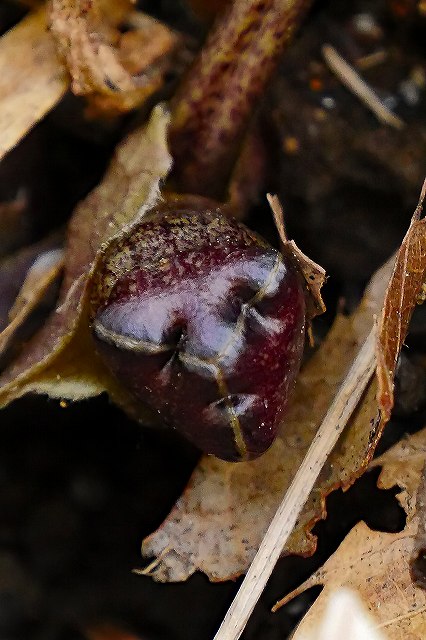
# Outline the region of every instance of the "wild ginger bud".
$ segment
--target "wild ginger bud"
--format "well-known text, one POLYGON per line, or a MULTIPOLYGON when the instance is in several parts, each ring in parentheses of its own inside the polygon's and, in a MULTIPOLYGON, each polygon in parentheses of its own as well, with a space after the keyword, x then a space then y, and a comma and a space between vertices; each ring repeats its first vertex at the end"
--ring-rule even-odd
POLYGON ((163 421, 179 431, 202 450, 228 461, 250 460, 264 453, 273 442, 299 367, 303 351, 305 326, 305 301, 303 287, 294 266, 279 252, 242 224, 225 217, 216 203, 202 199, 182 198, 160 206, 123 237, 112 242, 102 259, 92 290, 92 330, 98 352, 113 375, 138 399, 157 411, 163 421))

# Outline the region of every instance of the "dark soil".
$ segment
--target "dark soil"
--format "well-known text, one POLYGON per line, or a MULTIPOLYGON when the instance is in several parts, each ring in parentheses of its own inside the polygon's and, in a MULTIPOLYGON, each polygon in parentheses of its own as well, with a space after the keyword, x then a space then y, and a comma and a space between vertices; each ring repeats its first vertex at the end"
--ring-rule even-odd
MULTIPOLYGON (((171 432, 148 430, 132 422, 104 398, 68 405, 40 397, 28 397, 14 403, 2 412, 0 443, 0 640, 84 640, 87 628, 108 623, 146 639, 207 640, 213 636, 240 583, 210 584, 203 575, 195 575, 184 584, 161 585, 131 572, 141 565, 140 544, 143 537, 158 527, 183 489, 198 458, 198 452, 171 432)), ((313 327, 318 340, 328 329, 338 306, 351 311, 359 301, 364 285, 375 269, 400 243, 418 196, 425 169, 426 145, 426 89, 413 81, 425 67, 426 22, 415 15, 415 2, 401 1, 406 13, 395 11, 396 2, 358 0, 350 4, 318 1, 265 98, 261 113, 271 166, 268 188, 278 191, 285 205, 288 230, 299 246, 326 267, 330 277, 325 292, 328 311, 313 327), (365 78, 408 124, 402 133, 384 126, 328 72, 319 51, 324 41, 333 44, 351 63, 380 49, 387 54, 382 64, 365 70, 365 78), (360 30, 359 24, 372 24, 371 30, 360 30)), ((20 225, 3 230, 0 250, 4 256, 63 227, 77 202, 99 181, 117 141, 132 124, 132 117, 110 124, 85 121, 83 101, 69 95, 0 165, 0 202, 12 202, 20 191, 25 193, 25 208, 20 225)), ((331 554, 354 524, 362 518, 373 528, 395 532, 404 526, 404 515, 395 498, 397 489, 378 491, 376 472, 367 474, 346 493, 336 492, 328 501, 329 517, 314 529, 319 536, 318 552, 310 559, 287 558, 280 561, 243 636, 248 640, 285 640, 318 592, 305 594, 273 615, 269 607, 282 595, 300 583, 331 554)), ((409 340, 400 365, 397 384, 398 400, 394 415, 379 446, 380 453, 405 434, 424 427, 426 418, 425 364, 426 338, 425 309, 416 311, 409 340)), ((184 2, 141 2, 141 6, 191 35, 192 46, 204 31, 184 2)), ((250 213, 250 225, 274 240, 269 210, 261 204, 250 213)), ((0 6, 0 28, 3 33, 22 17, 24 11, 11 1, 0 6)), ((173 88, 172 77, 164 95, 173 88)))

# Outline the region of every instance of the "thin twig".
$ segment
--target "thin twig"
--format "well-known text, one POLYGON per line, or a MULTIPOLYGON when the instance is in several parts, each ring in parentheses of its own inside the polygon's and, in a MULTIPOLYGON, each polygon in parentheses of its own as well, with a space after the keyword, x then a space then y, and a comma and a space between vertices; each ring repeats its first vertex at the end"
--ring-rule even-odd
POLYGON ((250 616, 296 523, 299 515, 311 492, 317 478, 328 457, 357 405, 373 374, 376 362, 375 354, 376 330, 374 326, 352 365, 335 399, 329 409, 295 477, 273 519, 245 578, 214 639, 215 640, 238 640, 250 616))
POLYGON ((376 66, 385 62, 388 56, 387 52, 383 50, 379 50, 361 57, 356 60, 356 67, 360 70, 366 70, 376 66))
POLYGON ((327 44, 322 47, 322 53, 325 60, 330 68, 345 86, 365 104, 376 116, 380 122, 398 129, 402 129, 405 125, 404 121, 386 107, 374 91, 348 62, 330 45, 327 44))

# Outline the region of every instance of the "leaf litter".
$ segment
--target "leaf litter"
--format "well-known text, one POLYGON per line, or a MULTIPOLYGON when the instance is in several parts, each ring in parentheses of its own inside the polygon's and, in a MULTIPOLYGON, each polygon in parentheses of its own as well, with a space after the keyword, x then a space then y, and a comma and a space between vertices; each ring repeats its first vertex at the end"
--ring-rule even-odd
MULTIPOLYGON (((145 540, 142 547, 143 556, 157 556, 150 573, 156 580, 167 581, 186 580, 195 570, 201 570, 212 580, 231 579, 246 571, 261 542, 269 523, 307 451, 356 354, 372 329, 374 315, 379 313, 393 264, 392 260, 380 270, 372 280, 357 311, 351 316, 338 315, 333 326, 322 344, 299 374, 294 392, 278 439, 267 453, 258 460, 246 463, 231 464, 203 455, 186 489, 160 528, 145 540)), ((315 522, 324 516, 324 494, 339 486, 349 486, 359 469, 374 447, 379 419, 375 396, 375 388, 370 387, 362 404, 326 466, 285 549, 285 553, 311 554, 315 549, 315 538, 309 533, 315 522)))
MULTIPOLYGON (((237 576, 246 569, 259 545, 266 527, 311 441, 316 429, 360 346, 373 325, 373 317, 379 313, 383 299, 383 287, 390 274, 391 262, 374 278, 358 311, 349 318, 338 317, 328 337, 301 374, 281 438, 262 460, 231 467, 212 458, 203 458, 186 491, 162 527, 145 541, 144 554, 158 556, 154 570, 155 578, 161 580, 183 580, 200 568, 214 581, 237 576), (289 449, 294 455, 287 461, 289 449)), ((139 179, 135 167, 126 166, 124 172, 135 170, 125 187, 127 202, 122 212, 117 204, 123 196, 122 192, 115 198, 118 183, 109 177, 78 209, 72 222, 60 305, 48 323, 29 345, 28 349, 4 375, 0 401, 4 404, 29 391, 47 392, 53 397, 84 398, 106 390, 122 404, 124 395, 93 355, 84 315, 85 292, 98 249, 124 225, 135 220, 136 196, 130 179, 139 179), (97 219, 106 201, 109 217, 97 219)), ((376 388, 372 381, 358 410, 324 470, 286 549, 286 553, 312 553, 316 542, 310 531, 317 520, 325 515, 324 496, 339 486, 347 487, 362 472, 371 456, 383 425, 375 400, 376 388)), ((423 222, 413 219, 414 227, 422 239, 423 222)), ((402 343, 401 339, 397 345, 390 345, 387 354, 397 354, 402 343)), ((404 323, 415 305, 412 300, 404 308, 408 309, 404 323)), ((386 335, 385 322, 381 326, 380 341, 386 335)), ((424 269, 416 271, 418 281, 424 277, 424 269)), ((158 173, 164 178, 170 165, 158 173)), ((388 388, 395 369, 386 380, 388 388)), ((120 166, 119 150, 115 167, 120 166)))
POLYGON ((327 604, 324 614, 318 621, 318 625, 308 635, 304 635, 298 640, 340 640, 344 637, 347 640, 385 640, 385 636, 375 627, 374 622, 356 592, 346 588, 340 588, 332 594, 327 604))
MULTIPOLYGON (((69 227, 65 258, 64 276, 58 305, 41 330, 37 332, 11 366, 4 371, 0 379, 0 402, 2 406, 30 391, 48 394, 53 397, 75 400, 91 397, 107 390, 118 404, 125 404, 131 413, 134 403, 112 378, 95 355, 89 331, 86 303, 88 286, 98 258, 113 237, 126 232, 131 225, 137 222, 158 199, 160 182, 168 173, 171 161, 166 142, 166 133, 169 117, 164 107, 160 105, 154 109, 150 121, 130 134, 118 147, 114 158, 103 180, 76 209, 69 227)), ((147 417, 142 407, 138 407, 138 415, 147 417)))
POLYGON ((153 18, 131 10, 132 3, 128 0, 96 2, 87 3, 81 0, 49 0, 49 22, 60 56, 65 62, 71 77, 71 88, 75 94, 89 97, 94 112, 115 114, 128 111, 141 105, 163 84, 165 72, 171 67, 171 58, 181 39, 167 27, 153 18), (129 26, 123 34, 118 28, 121 22, 129 26))
POLYGON ((385 490, 397 485, 402 489, 397 498, 407 515, 406 527, 399 533, 388 533, 372 530, 363 522, 358 523, 346 537, 336 551, 321 568, 299 587, 277 603, 275 610, 299 594, 316 585, 323 585, 324 589, 304 618, 293 636, 294 640, 301 640, 313 633, 333 593, 342 586, 355 590, 374 618, 378 629, 382 631, 389 640, 398 640, 403 637, 412 640, 422 640, 426 635, 426 591, 413 581, 411 569, 412 559, 417 547, 417 532, 424 519, 424 512, 417 507, 425 504, 424 472, 426 460, 426 428, 419 432, 402 440, 371 463, 370 468, 382 467, 377 485, 385 490))
POLYGON ((267 194, 267 198, 271 209, 276 227, 280 238, 281 250, 289 258, 301 275, 305 285, 306 295, 307 316, 309 321, 316 316, 325 312, 326 308, 321 294, 321 290, 326 280, 326 274, 324 269, 319 265, 313 261, 301 251, 293 240, 288 240, 285 229, 284 220, 284 213, 278 197, 267 194))
MULTIPOLYGON (((213 581, 232 579, 246 571, 252 561, 277 508, 290 485, 352 362, 381 314, 384 303, 401 299, 401 287, 408 292, 404 307, 408 311, 402 315, 382 316, 376 350, 379 376, 383 359, 380 349, 396 329, 403 338, 397 343, 392 343, 388 353, 396 360, 406 334, 409 319, 420 292, 425 270, 426 255, 418 249, 418 219, 421 208, 421 200, 397 257, 389 260, 373 277, 357 310, 349 317, 338 315, 325 340, 299 375, 292 401, 283 423, 280 436, 271 448, 260 460, 234 465, 203 456, 186 489, 162 525, 142 543, 142 555, 155 558, 142 573, 147 573, 159 581, 178 581, 186 579, 197 570, 202 570, 213 581), (412 267, 404 272, 403 279, 395 277, 406 257, 407 246, 412 267)), ((347 424, 346 429, 322 470, 315 486, 301 513, 294 530, 283 550, 284 554, 310 555, 315 551, 316 540, 311 531, 315 523, 326 515, 325 499, 330 492, 340 487, 346 489, 362 474, 371 458, 388 417, 377 398, 377 381, 374 377, 369 384, 359 405, 347 424)), ((389 374, 393 385, 394 368, 389 374)), ((393 398, 393 387, 388 391, 393 398)))
POLYGON ((421 192, 418 205, 413 215, 410 226, 400 248, 386 295, 379 324, 377 359, 378 397, 379 405, 384 414, 384 418, 388 421, 393 405, 393 382, 399 354, 407 334, 410 319, 416 304, 423 302, 426 268, 426 219, 421 217, 423 203, 426 196, 426 179, 421 192))
MULTIPOLYGON (((425 494, 426 430, 405 439, 371 464, 370 468, 383 466, 377 485, 384 489, 397 485, 403 489, 397 498, 407 514, 407 525, 401 533, 393 534, 371 531, 363 521, 353 529, 330 559, 301 586, 283 598, 274 608, 274 611, 297 595, 315 585, 324 585, 324 590, 302 621, 294 636, 295 640, 315 637, 316 630, 342 587, 356 589, 363 602, 376 617, 376 631, 385 631, 388 639, 406 637, 416 640, 426 635, 426 602, 424 589, 425 579, 423 558, 425 545, 425 494)), ((425 181, 411 224, 398 252, 379 320, 378 342, 376 351, 378 388, 377 398, 384 422, 388 421, 393 405, 394 378, 399 354, 403 346, 412 312, 416 304, 424 302, 424 291, 426 264, 426 244, 425 221, 421 216, 426 187, 425 181)))
POLYGON ((60 277, 64 264, 63 253, 63 249, 52 249, 38 255, 28 271, 19 293, 9 311, 9 322, 2 332, 0 332, 0 357, 9 346, 18 331, 48 293, 52 286, 60 277))
POLYGON ((48 254, 59 249, 63 241, 62 232, 55 232, 44 239, 22 249, 7 257, 3 258, 0 262, 0 331, 2 332, 9 323, 10 319, 10 312, 16 301, 20 296, 20 291, 26 279, 29 272, 36 261, 44 254, 48 254))
POLYGON ((0 39, 0 118, 1 126, 0 159, 19 142, 34 125, 40 120, 56 105, 66 92, 68 85, 66 72, 56 56, 54 42, 47 30, 45 8, 41 7, 30 14, 0 39))
MULTIPOLYGON (((144 101, 160 88, 165 74, 174 63, 173 54, 180 43, 178 36, 163 24, 140 12, 130 11, 131 5, 127 0, 97 0, 97 12, 93 9, 86 20, 71 20, 80 4, 63 1, 51 3, 50 20, 52 28, 60 42, 59 49, 65 59, 69 61, 71 74, 81 77, 81 81, 74 79, 76 93, 90 94, 97 110, 109 113, 123 112, 141 105, 144 101), (126 90, 112 89, 106 81, 109 68, 112 74, 121 72, 127 79, 126 90), (106 40, 101 48, 102 35, 98 35, 98 49, 96 53, 94 39, 97 31, 90 31, 88 22, 93 13, 99 17, 94 21, 106 40), (126 20, 130 23, 126 34, 119 34, 116 26, 126 20), (64 23, 63 16, 69 11, 68 20, 64 23), (109 44, 111 40, 118 48, 114 48, 109 44), (104 16, 108 16, 108 24, 104 20, 104 16)), ((57 53, 57 46, 48 26, 46 6, 37 7, 17 25, 0 38, 0 120, 1 124, 0 159, 16 146, 27 133, 48 113, 57 105, 69 88, 70 78, 65 67, 57 53)))

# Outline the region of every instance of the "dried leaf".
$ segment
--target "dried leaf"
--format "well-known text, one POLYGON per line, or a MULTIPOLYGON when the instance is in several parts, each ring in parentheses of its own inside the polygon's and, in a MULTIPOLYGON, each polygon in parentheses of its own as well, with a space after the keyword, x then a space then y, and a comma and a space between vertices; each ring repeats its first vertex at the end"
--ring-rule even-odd
POLYGON ((0 120, 1 124, 0 159, 19 142, 34 125, 57 104, 67 90, 68 82, 65 71, 57 58, 54 43, 47 29, 45 10, 43 7, 29 15, 0 39, 0 120))
POLYGON ((29 269, 20 291, 12 307, 9 312, 9 323, 0 334, 0 357, 9 345, 18 330, 19 330, 30 315, 39 305, 54 282, 57 281, 62 271, 64 263, 63 249, 53 249, 39 255, 29 269))
MULTIPOLYGON (((276 509, 292 480, 354 358, 373 326, 374 317, 380 310, 393 265, 391 260, 373 278, 358 310, 350 317, 338 316, 327 338, 299 375, 292 401, 282 426, 281 436, 266 454, 259 459, 248 463, 231 464, 206 456, 202 458, 186 489, 161 527, 144 541, 142 551, 145 556, 157 556, 147 571, 158 581, 183 581, 199 568, 212 580, 223 580, 235 577, 246 570, 253 558, 276 509)), ((376 389, 373 382, 324 469, 314 490, 285 549, 285 553, 309 554, 315 550, 315 539, 309 532, 317 520, 324 516, 324 496, 339 486, 348 487, 363 470, 374 450, 381 426, 375 397, 376 389)))
MULTIPOLYGON (((69 86, 69 77, 56 52, 55 42, 47 27, 46 6, 41 6, 25 18, 15 27, 0 38, 0 119, 1 125, 0 148, 0 159, 18 143, 62 98, 69 86)), ((177 41, 176 35, 156 21, 140 13, 135 12, 129 16, 130 22, 135 22, 135 30, 123 35, 119 44, 119 56, 123 58, 124 67, 129 66, 138 78, 131 81, 141 85, 137 87, 138 104, 151 95, 161 84, 164 72, 168 69, 171 63, 169 53, 176 47, 177 41), (135 70, 134 59, 137 55, 140 59, 143 68, 135 70)), ((129 4, 128 0, 99 0, 104 13, 108 15, 111 29, 121 21, 128 10, 129 4)), ((124 95, 120 98, 127 109, 135 105, 133 101, 134 90, 127 103, 124 95)), ((109 96, 104 95, 105 108, 109 108, 109 96)), ((113 103, 117 99, 113 96, 113 103)))
POLYGON ((133 405, 123 390, 119 388, 95 355, 89 333, 86 299, 88 285, 98 257, 112 238, 127 231, 158 200, 160 180, 166 176, 171 164, 166 141, 166 133, 169 117, 161 104, 153 112, 150 122, 134 132, 119 145, 114 158, 101 184, 79 205, 70 223, 65 260, 65 273, 58 307, 44 326, 26 346, 25 350, 14 363, 1 377, 0 404, 4 405, 30 391, 73 399, 86 398, 106 390, 121 404, 129 402, 129 412, 133 405))
POLYGON ((410 226, 398 252, 392 277, 387 290, 379 326, 377 355, 378 401, 386 420, 389 419, 393 403, 393 383, 398 357, 407 334, 409 322, 416 303, 424 300, 419 298, 425 284, 426 262, 426 218, 420 219, 424 199, 426 195, 426 180, 425 180, 418 205, 412 218, 410 226))
POLYGON ((383 466, 378 482, 380 488, 388 488, 397 485, 402 489, 397 498, 407 514, 407 522, 403 531, 393 534, 370 530, 363 521, 355 526, 329 560, 302 585, 282 600, 274 609, 315 585, 324 585, 324 589, 299 626, 293 640, 300 640, 314 631, 332 594, 337 588, 344 586, 355 589, 389 640, 399 640, 405 638, 420 640, 426 636, 426 592, 414 584, 410 572, 410 561, 415 545, 415 537, 419 522, 419 514, 416 509, 417 501, 425 497, 418 494, 426 461, 426 428, 415 435, 405 438, 373 463, 371 467, 383 466))
POLYGON ((304 279, 307 292, 307 315, 309 320, 325 312, 326 308, 321 295, 321 291, 326 279, 326 274, 324 269, 312 260, 298 248, 296 244, 293 240, 289 241, 286 235, 284 223, 284 216, 281 204, 277 196, 268 194, 267 198, 273 214, 275 224, 281 240, 281 249, 284 254, 288 256, 296 268, 304 279))
POLYGON ((19 294, 21 287, 24 282, 28 272, 39 256, 44 253, 58 248, 63 242, 62 233, 56 233, 34 244, 19 251, 11 256, 3 259, 0 263, 0 332, 9 324, 9 313, 15 301, 19 294))
POLYGON ((426 546, 426 467, 424 468, 422 480, 418 491, 416 507, 418 523, 418 528, 416 534, 411 566, 411 573, 416 585, 425 589, 426 587, 426 572, 425 568, 426 546))
MULTIPOLYGON (((102 13, 102 4, 99 0, 88 3, 84 0, 50 0, 49 18, 52 32, 56 39, 59 53, 65 61, 72 79, 72 89, 75 94, 89 96, 97 109, 108 112, 124 112, 139 106, 162 85, 165 72, 170 65, 169 56, 175 49, 179 40, 168 28, 153 18, 135 13, 135 29, 122 33, 111 23, 109 5, 114 4, 109 2, 102 13)), ((130 10, 130 2, 121 2, 125 9, 130 10)))
POLYGON ((355 592, 346 588, 341 588, 331 594, 323 615, 319 622, 318 626, 308 635, 301 637, 300 640, 340 640, 344 637, 347 640, 385 640, 384 635, 374 628, 374 621, 366 611, 366 609, 355 592))

